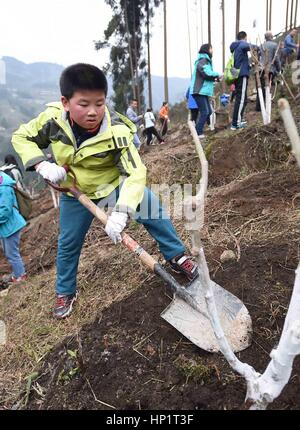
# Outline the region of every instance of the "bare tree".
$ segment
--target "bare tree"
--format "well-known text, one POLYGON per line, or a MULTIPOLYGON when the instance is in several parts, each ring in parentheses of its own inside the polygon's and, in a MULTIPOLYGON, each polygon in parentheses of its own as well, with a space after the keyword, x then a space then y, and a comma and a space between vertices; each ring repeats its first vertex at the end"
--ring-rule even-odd
POLYGON ((226 43, 225 26, 225 0, 222 0, 221 6, 222 10, 222 35, 223 53, 223 70, 225 70, 225 47, 226 43))
POLYGON ((169 103, 169 98, 168 79, 168 59, 167 52, 168 54, 167 47, 167 13, 166 0, 164 0, 164 83, 165 101, 169 103))
POLYGON ((139 76, 139 66, 138 68, 139 59, 137 46, 136 33, 136 17, 134 9, 133 10, 133 37, 134 51, 133 49, 134 55, 135 76, 136 97, 138 102, 138 113, 140 113, 141 109, 141 99, 140 86, 139 81, 140 83, 139 76))
POLYGON ((211 33, 211 0, 208 0, 208 40, 211 45, 212 38, 211 33))
POLYGON ((191 37, 190 24, 189 9, 188 4, 188 0, 186 0, 186 4, 187 20, 188 35, 189 45, 189 51, 190 69, 190 75, 192 75, 192 61, 191 44, 191 37))
POLYGON ((146 0, 147 23, 147 41, 148 61, 148 89, 149 107, 151 108, 153 107, 152 88, 151 66, 150 37, 150 17, 149 0, 146 0))
POLYGON ((288 26, 289 26, 288 22, 289 18, 289 4, 290 0, 287 0, 287 4, 286 15, 286 31, 288 31, 288 26))
POLYGON ((294 0, 291 0, 291 4, 290 19, 290 28, 291 30, 293 26, 294 14, 293 16, 294 8, 294 0))
POLYGON ((236 36, 239 33, 240 29, 240 0, 237 0, 236 5, 236 36))
POLYGON ((135 82, 135 78, 133 62, 133 57, 132 48, 131 37, 129 29, 128 14, 128 7, 127 0, 125 0, 124 16, 125 20, 126 31, 128 42, 129 56, 130 62, 130 66, 132 82, 132 93, 134 98, 137 98, 135 82))

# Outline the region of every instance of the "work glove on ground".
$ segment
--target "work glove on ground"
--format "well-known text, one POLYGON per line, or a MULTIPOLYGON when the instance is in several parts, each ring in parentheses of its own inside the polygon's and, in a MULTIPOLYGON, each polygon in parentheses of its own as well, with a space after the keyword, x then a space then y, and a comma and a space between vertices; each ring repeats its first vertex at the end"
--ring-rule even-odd
POLYGON ((36 170, 44 179, 49 181, 55 184, 66 180, 67 176, 66 170, 62 167, 57 165, 58 164, 47 162, 49 161, 44 161, 42 162, 36 166, 36 170))
POLYGON ((113 242, 115 244, 116 244, 122 241, 122 239, 121 234, 125 227, 127 222, 128 216, 126 213, 118 212, 112 212, 112 213, 108 219, 105 229, 105 231, 110 238, 113 242))

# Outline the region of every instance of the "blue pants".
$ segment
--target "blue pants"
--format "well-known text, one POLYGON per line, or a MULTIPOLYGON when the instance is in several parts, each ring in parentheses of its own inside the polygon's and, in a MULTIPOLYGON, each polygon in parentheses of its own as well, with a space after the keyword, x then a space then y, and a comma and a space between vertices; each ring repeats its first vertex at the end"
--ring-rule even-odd
POLYGON ((4 253, 12 268, 13 277, 18 278, 25 274, 25 268, 21 257, 19 248, 21 231, 18 231, 12 235, 7 238, 2 238, 1 241, 4 253))
POLYGON ((197 133, 198 135, 202 135, 203 134, 203 130, 206 122, 209 122, 210 117, 212 113, 212 109, 209 101, 209 97, 208 96, 198 95, 193 95, 194 99, 195 99, 199 109, 200 113, 200 117, 198 122, 196 126, 197 133))
MULTIPOLYGON (((57 275, 56 292, 60 295, 66 295, 73 294, 76 290, 76 282, 78 265, 81 251, 85 237, 93 220, 93 215, 79 202, 76 199, 63 194, 60 200, 60 232, 58 244, 57 265, 57 275)), ((156 241, 164 258, 168 261, 179 255, 183 254, 186 249, 178 237, 176 232, 168 216, 162 207, 157 197, 147 188, 145 188, 144 197, 138 208, 134 218, 138 223, 143 224, 149 233, 156 241)), ((100 201, 93 201, 101 207, 112 206, 107 204, 107 198, 100 201)))

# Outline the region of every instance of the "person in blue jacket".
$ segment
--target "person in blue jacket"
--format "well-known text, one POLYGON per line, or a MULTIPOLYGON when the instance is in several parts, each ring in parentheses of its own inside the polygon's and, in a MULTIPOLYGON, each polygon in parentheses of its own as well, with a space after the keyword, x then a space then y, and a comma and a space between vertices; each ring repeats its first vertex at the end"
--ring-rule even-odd
POLYGON ((241 31, 237 36, 237 40, 231 44, 230 49, 231 52, 234 53, 234 67, 240 70, 239 76, 235 84, 235 103, 232 123, 231 130, 237 130, 246 127, 247 123, 244 118, 244 115, 247 103, 247 94, 248 84, 250 73, 250 63, 248 55, 249 51, 252 49, 260 52, 258 46, 249 44, 247 41, 247 32, 241 31))
POLYGON ((195 100, 201 114, 198 122, 196 128, 199 138, 203 139, 205 136, 203 133, 205 123, 208 122, 212 113, 212 109, 210 104, 209 97, 213 97, 214 93, 214 88, 215 82, 220 80, 222 78, 222 74, 218 73, 213 70, 212 58, 213 54, 213 49, 211 44, 203 44, 199 51, 199 54, 195 63, 190 90, 190 92, 195 100))
POLYGON ((11 274, 2 278, 7 283, 18 283, 26 280, 26 272, 19 248, 21 230, 26 226, 26 221, 19 212, 18 205, 14 189, 16 182, 8 175, 3 172, 0 172, 0 239, 3 250, 6 257, 11 266, 12 270, 11 274))
MULTIPOLYGON (((297 34, 297 29, 292 29, 291 31, 286 37, 284 41, 284 51, 283 49, 284 55, 284 67, 286 63, 286 61, 294 52, 294 51, 299 49, 299 45, 295 43, 295 38, 297 34)), ((298 56, 299 58, 299 53, 298 56)))
POLYGON ((191 93, 190 92, 190 88, 191 90, 190 86, 187 90, 186 95, 186 97, 188 108, 190 111, 190 115, 191 121, 193 121, 196 125, 198 117, 199 113, 199 109, 195 99, 191 93))

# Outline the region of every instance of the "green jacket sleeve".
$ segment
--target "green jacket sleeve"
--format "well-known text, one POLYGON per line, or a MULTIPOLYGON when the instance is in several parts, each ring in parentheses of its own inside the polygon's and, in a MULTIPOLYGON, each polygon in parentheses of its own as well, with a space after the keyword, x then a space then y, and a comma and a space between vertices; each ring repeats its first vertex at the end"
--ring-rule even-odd
POLYGON ((128 147, 122 150, 117 152, 116 159, 116 163, 122 176, 126 177, 123 183, 115 209, 116 211, 123 212, 133 215, 144 196, 144 190, 146 183, 146 178, 147 170, 141 159, 137 150, 133 143, 130 143, 128 147))
POLYGON ((20 157, 26 170, 34 170, 34 166, 38 163, 42 161, 47 160, 42 150, 43 148, 47 148, 51 142, 43 131, 43 127, 45 127, 47 122, 49 118, 46 111, 42 112, 38 117, 30 121, 29 123, 21 125, 18 130, 13 133, 12 140, 12 144, 15 150, 20 157))

